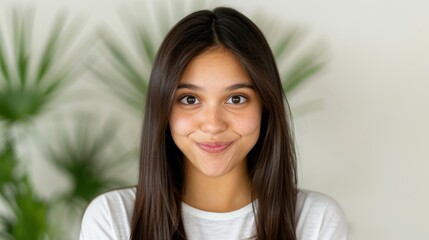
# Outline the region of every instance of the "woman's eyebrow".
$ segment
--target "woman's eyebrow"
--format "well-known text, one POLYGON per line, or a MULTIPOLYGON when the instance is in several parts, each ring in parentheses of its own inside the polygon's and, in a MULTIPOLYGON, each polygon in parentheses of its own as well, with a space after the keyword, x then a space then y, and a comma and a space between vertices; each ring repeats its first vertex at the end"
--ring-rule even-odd
MULTIPOLYGON (((230 91, 235 90, 242 88, 249 88, 254 89, 254 85, 252 83, 248 83, 246 82, 244 83, 240 83, 229 86, 224 90, 230 91)), ((184 83, 180 83, 177 88, 177 89, 181 89, 186 88, 191 90, 195 90, 198 91, 203 90, 203 88, 195 85, 193 84, 184 83)))
POLYGON ((202 90, 202 88, 198 86, 191 84, 184 83, 180 83, 177 88, 177 89, 181 89, 186 88, 192 90, 202 90))
POLYGON ((251 83, 246 82, 244 83, 240 83, 232 85, 226 88, 227 92, 228 91, 236 90, 242 88, 247 88, 254 89, 254 85, 251 83))

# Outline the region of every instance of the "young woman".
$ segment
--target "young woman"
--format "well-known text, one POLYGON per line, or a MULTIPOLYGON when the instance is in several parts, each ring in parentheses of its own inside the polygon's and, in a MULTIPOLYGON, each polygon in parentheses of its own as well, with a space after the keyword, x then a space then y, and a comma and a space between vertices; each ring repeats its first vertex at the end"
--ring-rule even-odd
POLYGON ((217 8, 212 11, 200 11, 190 14, 174 26, 167 35, 158 51, 151 75, 146 104, 141 142, 140 174, 137 187, 111 191, 96 198, 87 208, 83 218, 80 239, 84 240, 107 239, 147 239, 156 240, 179 239, 255 239, 264 240, 281 239, 294 240, 347 239, 347 229, 344 215, 336 203, 325 195, 297 189, 295 152, 286 103, 275 61, 266 39, 255 25, 241 13, 229 8, 217 8))

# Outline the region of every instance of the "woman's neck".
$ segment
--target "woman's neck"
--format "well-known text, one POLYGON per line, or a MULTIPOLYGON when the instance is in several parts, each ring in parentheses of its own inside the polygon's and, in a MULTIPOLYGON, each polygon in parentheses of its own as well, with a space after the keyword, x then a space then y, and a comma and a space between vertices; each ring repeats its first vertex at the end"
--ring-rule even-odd
POLYGON ((187 204, 201 210, 213 212, 230 212, 241 208, 252 202, 251 191, 251 181, 245 168, 237 168, 223 176, 217 177, 209 177, 191 167, 186 171, 185 182, 185 190, 183 196, 183 201, 187 204))

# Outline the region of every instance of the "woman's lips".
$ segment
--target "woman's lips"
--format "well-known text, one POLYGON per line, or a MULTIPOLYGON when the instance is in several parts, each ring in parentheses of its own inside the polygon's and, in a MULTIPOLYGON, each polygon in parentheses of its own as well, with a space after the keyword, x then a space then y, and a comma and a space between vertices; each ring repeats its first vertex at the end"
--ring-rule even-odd
POLYGON ((200 148, 206 152, 211 153, 220 153, 227 149, 231 144, 231 142, 203 142, 201 143, 197 143, 200 148))

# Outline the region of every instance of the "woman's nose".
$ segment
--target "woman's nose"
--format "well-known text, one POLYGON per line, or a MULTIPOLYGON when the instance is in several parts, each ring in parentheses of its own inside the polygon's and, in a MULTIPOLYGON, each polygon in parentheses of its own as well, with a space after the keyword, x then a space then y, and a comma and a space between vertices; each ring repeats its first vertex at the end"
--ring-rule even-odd
POLYGON ((224 118, 225 118, 224 114, 220 106, 207 106, 205 110, 205 111, 202 112, 203 116, 201 126, 201 130, 207 133, 214 134, 216 134, 224 131, 227 129, 227 125, 224 118))

